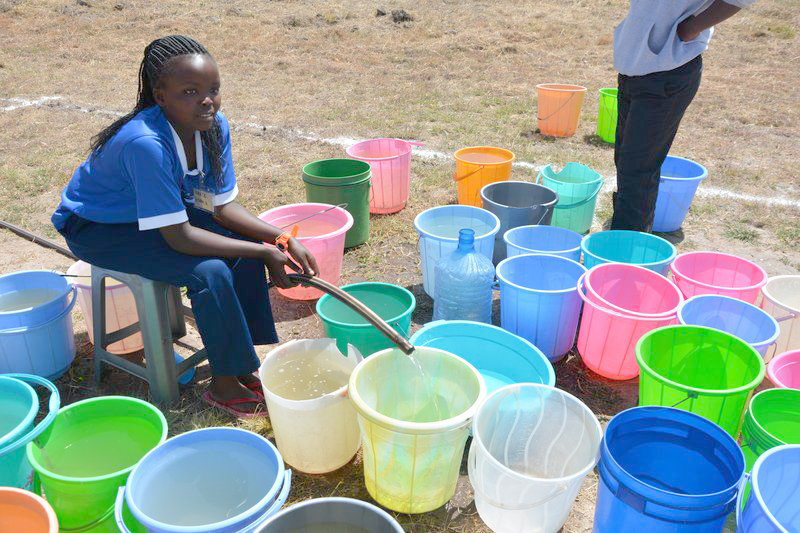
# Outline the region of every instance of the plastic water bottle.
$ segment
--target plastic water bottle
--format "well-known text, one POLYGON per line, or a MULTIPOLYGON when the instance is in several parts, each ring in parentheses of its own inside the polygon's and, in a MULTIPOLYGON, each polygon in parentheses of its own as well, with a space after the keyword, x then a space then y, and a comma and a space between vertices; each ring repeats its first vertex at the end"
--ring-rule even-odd
POLYGON ((460 229, 457 249, 450 255, 442 258, 435 268, 435 292, 433 320, 467 320, 491 323, 492 305, 492 287, 494 280, 495 270, 491 260, 475 250, 474 243, 474 229, 460 229))

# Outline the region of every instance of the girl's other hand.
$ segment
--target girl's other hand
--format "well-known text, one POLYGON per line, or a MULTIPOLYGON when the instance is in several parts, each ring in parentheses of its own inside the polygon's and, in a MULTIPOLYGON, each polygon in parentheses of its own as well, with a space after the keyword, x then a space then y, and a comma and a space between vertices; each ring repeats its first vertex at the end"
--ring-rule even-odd
POLYGON ((686 42, 697 38, 701 31, 695 29, 695 17, 691 16, 684 20, 678 25, 677 30, 677 34, 681 41, 686 42))
POLYGON ((302 273, 311 276, 318 275, 319 271, 315 258, 296 238, 291 238, 288 242, 288 250, 291 255, 299 264, 302 269, 302 273))
POLYGON ((264 246, 263 260, 268 270, 270 278, 276 286, 283 289, 287 289, 295 286, 298 284, 289 278, 285 270, 286 266, 298 272, 302 271, 300 267, 293 262, 288 256, 280 251, 276 248, 264 246))

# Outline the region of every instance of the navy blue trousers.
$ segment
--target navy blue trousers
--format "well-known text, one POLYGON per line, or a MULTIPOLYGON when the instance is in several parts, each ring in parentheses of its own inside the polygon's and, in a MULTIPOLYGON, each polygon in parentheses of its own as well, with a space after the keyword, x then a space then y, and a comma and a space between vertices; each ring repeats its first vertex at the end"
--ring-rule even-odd
POLYGON ((653 73, 642 76, 632 76, 618 75, 618 111, 615 150, 615 160, 617 172, 617 191, 614 195, 614 212, 610 229, 631 230, 649 232, 653 223, 660 179, 660 169, 670 149, 684 114, 699 88, 702 70, 702 56, 698 57, 671 71, 653 73))
MULTIPOLYGON (((180 253, 170 248, 158 230, 139 231, 137 224, 104 224, 90 221, 72 215, 62 231, 69 247, 77 257, 91 264, 187 288, 198 329, 207 352, 212 374, 220 376, 238 376, 254 372, 260 364, 253 345, 272 344, 278 341, 268 295, 268 284, 263 261, 242 258, 230 260, 213 257, 192 256, 180 253)), ((211 215, 191 207, 186 207, 191 225, 230 237, 249 240, 218 225, 211 215)))

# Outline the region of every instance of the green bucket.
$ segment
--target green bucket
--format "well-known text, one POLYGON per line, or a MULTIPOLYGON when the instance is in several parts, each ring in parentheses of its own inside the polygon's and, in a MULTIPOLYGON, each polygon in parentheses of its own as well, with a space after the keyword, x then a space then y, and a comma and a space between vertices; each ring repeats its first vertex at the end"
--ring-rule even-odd
POLYGON ((642 336, 636 347, 636 357, 641 370, 639 385, 639 406, 653 405, 674 407, 692 412, 715 422, 736 439, 738 435, 743 415, 754 389, 762 382, 765 372, 765 365, 760 355, 749 345, 736 337, 715 329, 697 326, 673 325, 653 330, 642 336))
POLYGON ((307 202, 337 205, 346 204, 346 209, 352 214, 354 221, 352 228, 347 232, 345 240, 345 249, 357 246, 366 242, 369 236, 369 221, 370 165, 364 161, 340 158, 321 160, 306 164, 303 168, 303 178, 305 185, 307 202))
POLYGON ((596 206, 597 197, 603 185, 603 179, 601 175, 587 166, 579 163, 569 162, 560 172, 556 172, 550 164, 541 170, 536 179, 536 183, 540 183, 556 192, 558 197, 550 225, 567 229, 582 234, 588 232, 591 226, 596 206))
POLYGON ((133 468, 146 453, 165 440, 167 435, 167 423, 165 417, 156 407, 142 400, 121 396, 106 396, 79 401, 61 409, 50 427, 38 438, 27 445, 27 457, 40 479, 42 492, 57 514, 61 531, 104 533, 118 531, 114 518, 114 507, 118 488, 124 484, 133 468))
POLYGON ((778 388, 765 390, 754 395, 746 412, 742 430, 741 446, 745 457, 747 470, 750 470, 759 456, 771 448, 786 444, 800 444, 800 390, 778 388))
MULTIPOLYGON (((326 294, 316 303, 316 311, 322 320, 326 336, 336 339, 338 348, 343 354, 347 354, 347 344, 353 345, 365 357, 377 351, 396 346, 387 337, 349 306, 326 294)), ((411 317, 416 305, 415 296, 407 289, 392 284, 373 282, 364 282, 344 286, 340 288, 363 303, 387 322, 396 330, 407 337, 410 329, 411 317)))
POLYGON ((618 106, 618 89, 614 88, 603 88, 599 90, 599 101, 596 133, 604 142, 615 144, 618 106))

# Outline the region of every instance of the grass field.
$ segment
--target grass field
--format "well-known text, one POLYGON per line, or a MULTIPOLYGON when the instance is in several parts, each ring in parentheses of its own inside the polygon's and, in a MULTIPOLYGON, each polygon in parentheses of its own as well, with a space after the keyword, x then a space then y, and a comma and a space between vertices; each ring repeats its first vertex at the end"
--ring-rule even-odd
MULTIPOLYGON (((324 139, 389 136, 423 141, 429 149, 449 153, 463 146, 492 145, 513 149, 519 160, 541 165, 582 161, 607 176, 614 176, 613 149, 594 138, 598 88, 616 86, 611 47, 613 26, 625 15, 626 0, 545 0, 538 2, 429 0, 416 3, 290 0, 271 2, 155 0, 0 0, 0 200, 0 218, 60 242, 48 219, 71 172, 86 157, 91 136, 134 103, 138 65, 145 45, 158 36, 180 32, 196 37, 216 56, 222 75, 223 109, 231 121, 234 156, 243 204, 255 212, 305 199, 299 171, 305 162, 344 154, 342 146, 324 139), (549 140, 536 133, 536 83, 577 83, 589 87, 578 132, 569 139, 549 140), (414 20, 394 23, 390 11, 404 8, 414 20), (52 95, 60 98, 28 106, 14 98, 31 101, 52 95), (390 14, 376 17, 378 7, 390 14)), ((671 153, 698 160, 709 168, 708 193, 696 198, 679 251, 707 249, 731 252, 756 260, 772 274, 800 272, 800 182, 796 170, 800 125, 799 0, 763 0, 718 28, 705 59, 703 84, 682 125, 671 153), (771 205, 752 196, 782 200, 784 205, 771 205)), ((370 242, 346 253, 343 283, 375 279, 410 287, 419 299, 413 329, 430 320, 432 303, 422 292, 412 217, 427 207, 455 202, 452 160, 414 158, 411 201, 398 215, 373 217, 370 242)), ((559 386, 581 397, 603 420, 636 403, 637 382, 613 383, 591 374, 574 354, 556 366, 559 386)), ((107 370, 101 388, 91 385, 90 351, 82 320, 75 320, 80 354, 71 372, 59 381, 66 402, 101 394, 123 393, 148 398, 147 386, 123 373, 107 370)), ((487 531, 477 515, 466 475, 461 476, 456 496, 445 508, 420 516, 397 516, 409 531, 487 531)), ((185 389, 181 403, 167 411, 172 433, 213 425, 239 425, 270 435, 269 422, 238 423, 206 408, 199 400, 209 372, 203 366, 194 385, 185 389)), ((358 459, 330 476, 297 476, 290 501, 329 495, 367 498, 358 459)), ((4 232, 0 234, 2 273, 25 268, 67 268, 67 260, 4 232)), ((318 336, 323 332, 309 304, 286 301, 276 294, 272 299, 282 340, 318 336)), ((591 530, 596 476, 591 474, 563 531, 575 532, 591 530)), ((610 216, 610 194, 606 190, 598 203, 598 224, 610 216)), ((534 171, 518 166, 514 179, 531 180, 534 171)))

